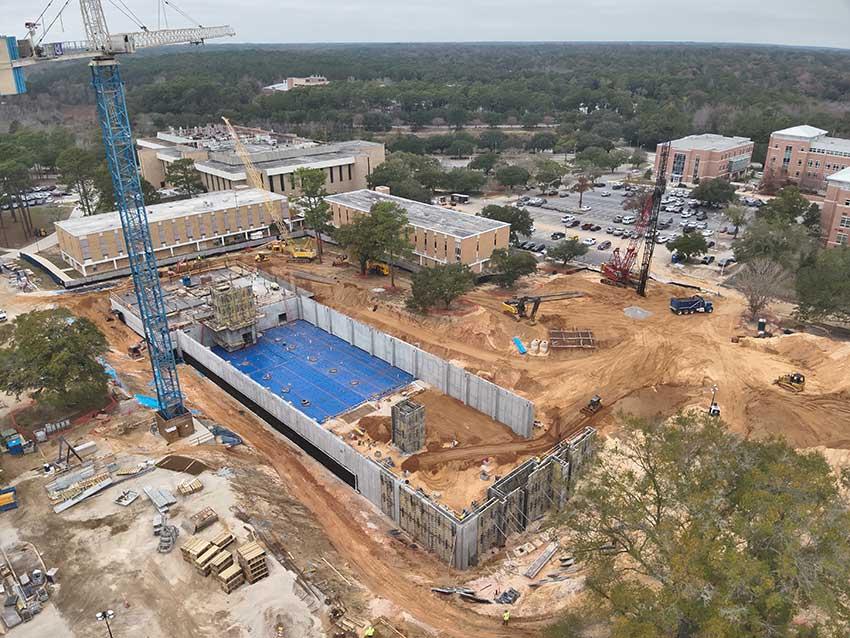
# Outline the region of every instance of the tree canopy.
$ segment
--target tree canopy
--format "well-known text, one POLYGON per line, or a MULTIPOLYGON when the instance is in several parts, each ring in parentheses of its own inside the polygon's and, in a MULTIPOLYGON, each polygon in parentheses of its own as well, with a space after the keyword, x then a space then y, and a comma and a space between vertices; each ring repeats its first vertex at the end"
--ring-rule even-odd
POLYGON ((510 224, 510 238, 511 242, 517 242, 520 235, 527 237, 531 236, 534 227, 532 218, 526 209, 512 206, 501 206, 493 204, 484 207, 481 213, 482 216, 491 219, 504 222, 510 224))
POLYGON ((496 180, 503 186, 511 190, 517 187, 526 185, 530 177, 530 173, 525 168, 514 165, 499 167, 495 174, 496 180))
POLYGON ((795 223, 790 223, 772 218, 758 218, 747 226, 744 231, 733 243, 735 258, 742 263, 760 257, 766 257, 780 264, 792 272, 796 272, 800 265, 815 249, 813 240, 805 226, 795 223))
POLYGON ((194 167, 194 160, 187 158, 176 160, 167 165, 165 174, 167 182, 175 188, 190 197, 205 191, 199 172, 194 167))
POLYGON ((329 224, 331 217, 330 205, 323 199, 328 195, 325 187, 326 175, 325 170, 302 167, 296 170, 295 177, 300 190, 300 194, 297 199, 297 203, 304 217, 304 223, 306 227, 313 231, 317 244, 317 256, 320 264, 323 256, 323 245, 322 234, 330 232, 329 224))
POLYGON ((815 258, 803 264, 797 273, 796 286, 798 305, 797 312, 800 317, 806 319, 836 319, 840 321, 850 321, 850 247, 835 247, 818 252, 815 258))
POLYGON ((676 239, 665 244, 668 250, 672 252, 674 251, 683 258, 686 262, 693 258, 705 253, 708 249, 707 241, 700 233, 687 233, 676 239))
POLYGON ((418 311, 425 312, 439 303, 448 309, 454 300, 473 288, 474 284, 474 275, 466 265, 455 263, 454 264, 438 265, 414 273, 411 279, 411 293, 406 302, 409 307, 418 311))
POLYGON ((587 245, 576 239, 568 239, 561 241, 547 250, 547 256, 556 261, 560 261, 565 265, 578 257, 587 253, 589 249, 587 245))
MULTIPOLYGON (((627 419, 618 442, 605 446, 589 466, 561 518, 570 531, 569 547, 586 571, 587 611, 607 624, 611 638, 740 638, 773 636, 838 638, 850 633, 850 514, 830 467, 819 453, 799 453, 781 440, 742 440, 713 416, 690 414, 661 423, 627 419)), ((553 629, 552 636, 577 636, 581 632, 553 629)))
POLYGON ((704 179, 691 191, 690 196, 695 199, 708 204, 723 204, 731 202, 736 199, 735 188, 728 180, 721 178, 715 179, 704 179))
POLYGON ((78 194, 80 198, 80 205, 85 215, 91 215, 95 213, 97 203, 95 182, 100 164, 100 159, 94 151, 87 150, 71 145, 61 152, 56 159, 58 169, 63 180, 69 188, 78 194))
POLYGON ((31 392, 33 398, 55 405, 76 405, 92 397, 104 395, 108 378, 97 358, 109 351, 105 337, 92 322, 87 319, 73 316, 67 309, 60 308, 55 310, 33 311, 19 316, 11 323, 0 326, 0 389, 19 398, 24 392, 31 392))
POLYGON ((522 277, 536 272, 537 262, 534 256, 528 252, 500 248, 493 251, 489 264, 490 270, 496 274, 495 281, 502 287, 511 287, 522 277))

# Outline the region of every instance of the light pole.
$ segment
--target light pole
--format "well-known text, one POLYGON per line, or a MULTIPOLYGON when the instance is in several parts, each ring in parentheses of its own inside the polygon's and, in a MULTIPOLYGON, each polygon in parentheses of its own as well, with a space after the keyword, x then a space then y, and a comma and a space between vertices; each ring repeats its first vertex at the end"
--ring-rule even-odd
POLYGON ((97 621, 105 621, 108 632, 109 638, 114 638, 109 624, 109 620, 113 618, 115 614, 113 610, 110 609, 105 611, 101 611, 96 614, 97 621))

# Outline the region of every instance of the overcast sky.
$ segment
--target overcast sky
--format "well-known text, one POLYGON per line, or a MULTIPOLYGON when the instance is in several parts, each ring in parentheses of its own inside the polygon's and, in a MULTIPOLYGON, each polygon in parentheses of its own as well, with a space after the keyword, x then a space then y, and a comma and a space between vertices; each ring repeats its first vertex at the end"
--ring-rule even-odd
MULTIPOLYGON (((237 30, 237 42, 297 43, 312 42, 529 41, 684 41, 762 43, 850 48, 850 0, 310 0, 173 0, 183 11, 205 25, 230 24, 237 30)), ((24 35, 23 22, 35 19, 47 0, 0 0, 0 33, 24 35)), ((67 40, 82 37, 78 0, 71 0, 61 24, 57 22, 47 40, 67 40)), ((148 27, 157 28, 157 5, 163 0, 123 0, 148 27)), ((111 31, 137 30, 116 8, 121 0, 103 0, 111 31)), ((188 21, 170 10, 169 26, 188 26, 188 21)), ((54 0, 54 6, 65 2, 54 0)))

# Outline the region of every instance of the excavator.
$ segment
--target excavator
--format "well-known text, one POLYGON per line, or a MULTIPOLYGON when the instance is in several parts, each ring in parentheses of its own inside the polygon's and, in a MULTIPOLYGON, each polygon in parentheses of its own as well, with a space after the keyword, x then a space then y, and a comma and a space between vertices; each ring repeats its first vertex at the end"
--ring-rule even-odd
POLYGON ((805 389, 805 377, 802 373, 794 372, 795 373, 786 374, 779 377, 774 381, 775 384, 782 388, 795 393, 802 393, 805 389))
POLYGON ((541 304, 546 302, 574 298, 583 296, 583 293, 574 291, 563 292, 545 295, 516 297, 507 300, 502 303, 502 310, 506 313, 512 315, 518 322, 522 319, 529 319, 531 323, 535 322, 536 315, 541 304), (529 312, 529 304, 531 307, 529 312))
POLYGON ((284 238, 278 241, 272 242, 269 246, 273 252, 279 252, 289 256, 293 261, 306 262, 311 262, 316 258, 317 252, 312 238, 306 238, 306 240, 298 241, 290 239, 284 238))

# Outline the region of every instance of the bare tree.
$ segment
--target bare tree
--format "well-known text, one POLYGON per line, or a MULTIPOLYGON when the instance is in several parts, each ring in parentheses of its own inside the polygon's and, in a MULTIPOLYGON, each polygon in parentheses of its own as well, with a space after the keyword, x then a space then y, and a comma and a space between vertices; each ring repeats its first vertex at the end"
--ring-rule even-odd
POLYGON ((766 257, 760 257, 747 262, 735 278, 735 285, 746 298, 751 321, 756 319, 771 301, 790 290, 790 275, 781 264, 766 257))

